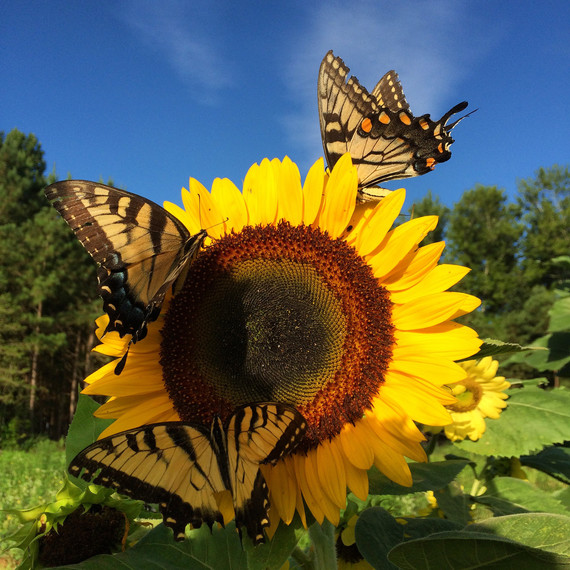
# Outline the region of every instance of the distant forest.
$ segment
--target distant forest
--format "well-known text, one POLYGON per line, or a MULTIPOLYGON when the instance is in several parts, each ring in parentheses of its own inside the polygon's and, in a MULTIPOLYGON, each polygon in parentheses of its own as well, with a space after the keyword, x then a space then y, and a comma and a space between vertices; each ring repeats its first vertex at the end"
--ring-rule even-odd
MULTIPOLYGON (((54 439, 65 435, 74 412, 82 380, 105 361, 91 350, 96 343, 94 319, 102 313, 102 304, 97 294, 95 265, 68 227, 44 198, 43 189, 58 178, 54 172, 47 176, 43 150, 35 135, 13 130, 8 133, 0 132, 0 448, 37 435, 44 435, 54 439)), ((410 216, 440 215, 439 226, 426 239, 426 243, 446 240, 443 262, 467 266, 472 270, 455 289, 475 294, 483 300, 482 307, 469 317, 468 323, 482 336, 526 344, 544 335, 548 324, 548 312, 557 297, 557 290, 570 280, 569 264, 558 263, 556 258, 570 255, 570 174, 568 166, 554 166, 538 169, 534 178, 519 181, 516 202, 509 202, 504 191, 496 186, 477 186, 464 192, 460 200, 450 210, 429 192, 422 200, 414 203, 410 216)), ((525 374, 524 368, 516 371, 519 377, 525 374)))

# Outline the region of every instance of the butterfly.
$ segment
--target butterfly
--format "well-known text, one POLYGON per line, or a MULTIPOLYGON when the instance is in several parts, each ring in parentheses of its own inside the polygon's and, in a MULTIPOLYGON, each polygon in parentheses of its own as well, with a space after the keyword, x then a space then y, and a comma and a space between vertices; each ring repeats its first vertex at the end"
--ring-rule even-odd
POLYGON ((357 169, 359 180, 358 196, 361 201, 379 200, 391 191, 375 186, 386 180, 407 178, 424 174, 433 169, 437 163, 446 161, 451 157, 450 146, 454 141, 449 132, 463 117, 448 126, 447 122, 451 116, 465 109, 469 103, 462 102, 452 108, 438 121, 432 121, 429 114, 415 118, 411 113, 396 72, 391 70, 383 76, 370 94, 353 75, 348 79, 349 68, 330 50, 321 63, 318 80, 318 101, 322 141, 328 168, 332 169, 337 161, 344 153, 349 152, 357 169))
POLYGON ((97 484, 114 487, 118 492, 149 503, 158 503, 165 525, 171 527, 177 540, 183 540, 185 527, 189 523, 196 527, 205 522, 211 527, 214 522, 224 523, 213 493, 229 490, 232 494, 237 529, 244 527, 255 545, 264 541, 263 529, 269 525, 268 512, 270 507, 267 486, 260 469, 260 465, 275 464, 283 457, 293 452, 302 439, 306 429, 306 423, 302 415, 293 407, 280 403, 268 402, 237 407, 225 427, 218 416, 214 417, 209 430, 203 425, 180 422, 159 423, 125 431, 97 441, 79 453, 70 463, 69 470, 71 474, 97 484))
POLYGON ((166 293, 187 266, 198 254, 208 233, 204 229, 192 236, 181 222, 157 204, 135 194, 93 182, 78 180, 68 180, 49 185, 45 191, 46 196, 73 230, 79 240, 98 265, 98 291, 103 300, 103 307, 109 318, 109 324, 105 332, 116 331, 122 337, 127 334, 132 335, 127 351, 115 369, 118 375, 123 369, 130 344, 144 338, 147 333, 147 324, 157 319, 166 293))

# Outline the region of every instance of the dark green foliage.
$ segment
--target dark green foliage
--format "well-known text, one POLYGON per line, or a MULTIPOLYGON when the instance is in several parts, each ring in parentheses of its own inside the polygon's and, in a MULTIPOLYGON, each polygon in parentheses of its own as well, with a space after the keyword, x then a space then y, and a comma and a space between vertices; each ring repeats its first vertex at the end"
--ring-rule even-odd
POLYGON ((43 191, 48 182, 44 176, 45 164, 41 148, 34 134, 25 135, 15 130, 0 138, 0 292, 0 432, 0 447, 4 446, 1 434, 10 432, 9 425, 14 418, 19 418, 19 424, 28 426, 23 436, 36 432, 46 432, 55 438, 65 434, 73 409, 78 383, 89 370, 89 350, 94 343, 93 320, 97 314, 95 266, 67 226, 45 199, 43 191))
MULTIPOLYGON (((523 229, 516 217, 516 213, 513 206, 508 204, 504 192, 494 187, 478 186, 473 189, 465 192, 452 211, 446 236, 448 244, 447 259, 455 263, 469 267, 472 271, 461 283, 459 289, 475 295, 483 300, 483 311, 493 313, 505 313, 515 308, 518 303, 518 296, 513 297, 513 282, 519 287, 523 285, 518 264, 518 243, 522 235, 523 229)), ((527 291, 519 291, 524 295, 527 291)))
POLYGON ((525 280, 534 285, 540 285, 549 288, 564 279, 570 278, 570 266, 557 264, 554 260, 557 256, 568 255, 570 251, 570 170, 556 165, 547 169, 541 168, 537 171, 536 178, 519 181, 518 214, 525 226, 525 235, 520 244, 521 265, 525 273, 525 280))
MULTIPOLYGON (((482 298, 482 307, 464 320, 484 337, 498 338, 505 341, 527 344, 545 334, 549 320, 548 311, 556 299, 555 290, 570 278, 570 264, 561 264, 556 261, 557 256, 567 255, 570 250, 570 172, 568 168, 556 166, 538 170, 535 178, 520 181, 516 203, 509 203, 504 192, 496 187, 478 186, 466 192, 450 212, 444 235, 447 245, 444 261, 467 266, 472 270, 455 288, 482 298)), ((441 213, 441 208, 428 194, 425 204, 433 208, 433 213, 441 213)), ((424 202, 420 202, 421 214, 429 213, 423 209, 424 202)))

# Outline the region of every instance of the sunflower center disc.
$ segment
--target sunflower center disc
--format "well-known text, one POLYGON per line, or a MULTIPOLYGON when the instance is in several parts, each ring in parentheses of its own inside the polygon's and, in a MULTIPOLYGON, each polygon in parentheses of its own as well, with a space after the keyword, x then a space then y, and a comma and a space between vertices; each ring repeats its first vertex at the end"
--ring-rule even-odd
POLYGON ((382 379, 382 369, 372 371, 370 348, 374 350, 375 358, 387 364, 382 357, 392 342, 389 302, 361 258, 343 240, 332 240, 317 229, 280 223, 276 226, 245 227, 241 232, 223 237, 204 251, 190 268, 183 286, 173 299, 166 315, 162 333, 161 360, 166 388, 182 420, 207 422, 216 413, 227 417, 236 406, 261 401, 276 401, 295 405, 305 416, 315 437, 340 431, 345 418, 360 417, 382 379), (361 291, 363 284, 380 292, 381 307, 370 312, 358 297, 370 298, 370 290, 361 291), (364 375, 368 384, 371 377, 375 388, 355 385, 364 375), (366 326, 376 322, 380 326, 373 331, 366 326), (369 337, 382 341, 371 343, 365 341, 369 337))

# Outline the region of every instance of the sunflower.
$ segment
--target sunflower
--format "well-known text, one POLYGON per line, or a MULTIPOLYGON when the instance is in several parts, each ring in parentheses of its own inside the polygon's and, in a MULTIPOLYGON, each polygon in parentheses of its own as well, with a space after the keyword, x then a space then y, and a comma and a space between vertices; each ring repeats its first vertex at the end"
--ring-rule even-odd
POLYGON ((373 570, 373 568, 364 558, 358 549, 355 536, 355 527, 359 516, 355 514, 349 519, 337 535, 336 542, 337 566, 338 570, 373 570))
MULTIPOLYGON (((98 417, 117 419, 100 437, 151 423, 182 420, 209 426, 215 414, 226 420, 237 406, 260 401, 278 401, 297 407, 309 424, 301 447, 274 466, 261 466, 270 491, 272 521, 291 522, 296 510, 306 525, 306 505, 318 522, 339 523, 339 510, 345 507, 347 487, 362 500, 368 495, 368 469, 374 465, 398 484, 409 486, 413 482, 405 457, 424 462, 423 437, 414 422, 432 425, 450 423, 445 406, 456 401, 443 386, 466 378, 465 369, 453 361, 475 354, 481 342, 473 330, 451 320, 477 308, 479 300, 467 294, 446 291, 469 271, 463 267, 437 264, 444 244, 417 245, 437 223, 435 215, 414 219, 391 229, 404 203, 405 190, 395 191, 376 205, 356 205, 358 176, 349 155, 343 156, 328 175, 321 159, 311 167, 303 185, 297 166, 287 158, 254 164, 246 174, 242 192, 228 179, 215 179, 210 192, 193 178, 182 192, 183 208, 167 202, 164 206, 194 233, 207 227, 210 238, 176 293, 165 301, 159 320, 149 325, 147 337, 130 348, 123 373, 116 377, 112 361, 87 378, 84 393, 110 396, 97 412, 98 417)), ((123 355, 128 341, 111 332, 103 336, 107 319, 98 320, 99 352, 118 358, 123 355)))
POLYGON ((474 441, 478 440, 486 430, 485 418, 499 419, 501 411, 508 405, 505 401, 508 397, 503 391, 510 387, 510 383, 506 381, 504 377, 496 375, 499 363, 489 356, 478 361, 474 360, 466 361, 459 363, 468 375, 465 379, 449 387, 451 392, 457 399, 456 403, 447 406, 453 422, 443 427, 446 437, 452 441, 461 441, 467 437, 474 441))

